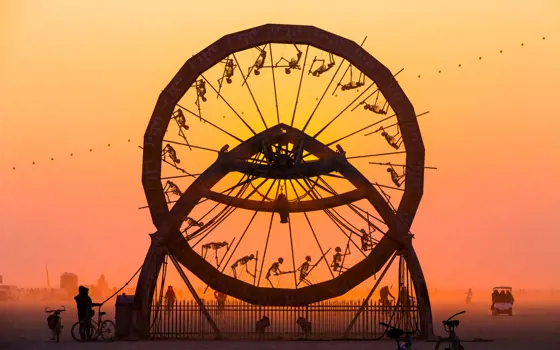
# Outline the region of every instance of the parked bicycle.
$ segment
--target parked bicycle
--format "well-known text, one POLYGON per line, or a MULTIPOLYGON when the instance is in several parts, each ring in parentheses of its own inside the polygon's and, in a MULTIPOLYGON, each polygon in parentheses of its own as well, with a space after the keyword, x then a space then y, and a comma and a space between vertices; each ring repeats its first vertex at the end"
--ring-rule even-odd
POLYGON ((63 327, 60 315, 62 312, 66 311, 64 306, 62 306, 62 309, 58 309, 52 310, 48 307, 45 308, 45 312, 50 315, 47 318, 47 322, 48 326, 52 333, 52 337, 51 340, 56 340, 54 341, 59 342, 61 331, 63 327))
POLYGON ((90 318, 86 321, 78 321, 72 326, 71 333, 74 340, 79 341, 100 340, 113 341, 115 338, 116 327, 114 322, 110 320, 103 320, 103 316, 106 315, 106 312, 101 312, 102 305, 99 305, 97 314, 98 318, 96 322, 93 318, 90 318))
POLYGON ((413 339, 412 336, 417 332, 415 331, 411 332, 407 332, 403 330, 382 322, 378 323, 383 326, 387 327, 386 335, 391 339, 393 339, 396 341, 398 350, 411 350, 412 348, 413 339), (403 340, 401 338, 404 336, 403 340))
POLYGON ((462 350, 465 348, 461 344, 459 339, 454 330, 459 326, 459 320, 451 320, 456 316, 464 313, 467 311, 462 311, 455 314, 446 320, 442 322, 444 326, 445 331, 448 332, 449 336, 441 339, 436 343, 435 350, 462 350))

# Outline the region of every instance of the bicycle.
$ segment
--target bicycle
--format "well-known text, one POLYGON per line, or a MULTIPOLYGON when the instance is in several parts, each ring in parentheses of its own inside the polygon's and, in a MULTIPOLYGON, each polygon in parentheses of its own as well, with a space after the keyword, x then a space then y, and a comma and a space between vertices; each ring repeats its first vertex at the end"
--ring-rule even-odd
POLYGON ((413 341, 412 337, 417 331, 411 332, 407 332, 403 330, 382 322, 378 323, 383 326, 387 327, 386 335, 391 339, 394 339, 397 343, 397 350, 411 350, 413 341), (401 336, 404 336, 404 338, 401 342, 401 336))
POLYGON ((461 345, 460 341, 455 332, 455 328, 459 327, 459 320, 451 320, 456 316, 464 313, 467 311, 462 311, 455 314, 446 320, 442 322, 444 326, 445 331, 450 335, 445 338, 439 339, 435 346, 435 350, 439 350, 441 346, 441 350, 462 350, 465 348, 461 345), (447 345, 441 345, 445 343, 447 345))
POLYGON ((45 307, 45 313, 50 314, 47 318, 47 323, 49 328, 52 332, 52 336, 51 340, 55 340, 55 342, 59 342, 61 331, 63 327, 60 315, 61 312, 67 311, 63 305, 61 309, 50 310, 49 307, 45 307))
POLYGON ((114 322, 110 320, 103 320, 102 316, 106 315, 106 312, 101 312, 102 305, 98 305, 98 317, 97 321, 90 318, 86 321, 77 321, 72 327, 71 332, 73 339, 79 342, 91 340, 98 340, 100 339, 108 341, 113 341, 115 338, 116 327, 114 322), (87 330, 83 330, 85 326, 87 330))

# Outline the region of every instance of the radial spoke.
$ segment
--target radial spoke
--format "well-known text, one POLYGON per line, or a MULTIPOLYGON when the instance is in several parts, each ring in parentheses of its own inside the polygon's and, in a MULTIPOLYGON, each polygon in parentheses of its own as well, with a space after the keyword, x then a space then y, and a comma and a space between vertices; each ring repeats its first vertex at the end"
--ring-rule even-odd
POLYGON ((304 59, 304 63, 301 70, 301 74, 299 83, 298 88, 295 104, 290 126, 294 127, 293 126, 295 117, 299 99, 301 87, 302 85, 304 75, 306 63, 309 48, 309 44, 307 46, 304 59))
POLYGON ((367 91, 373 86, 375 85, 375 82, 373 82, 365 89, 351 102, 338 114, 322 128, 312 137, 316 139, 324 130, 325 130, 336 120, 353 104, 367 91))
MULTIPOLYGON (((319 249, 321 252, 322 256, 325 256, 325 253, 318 239, 311 223, 306 212, 303 213, 307 221, 312 233, 317 245, 318 245, 319 249)), ((332 277, 334 279, 334 275, 327 260, 325 259, 324 259, 328 269, 332 277)), ((289 180, 290 183, 293 190, 296 195, 296 199, 297 197, 299 202, 299 197, 297 196, 297 192, 292 180, 289 180)))
MULTIPOLYGON (((414 167, 409 165, 403 164, 384 163, 376 162, 369 162, 369 164, 386 166, 387 165, 397 166, 404 167, 414 167)), ((438 170, 437 169, 436 167, 423 166, 424 169, 438 170)))
MULTIPOLYGON (((352 236, 346 233, 342 228, 335 218, 332 217, 332 215, 328 209, 324 209, 325 214, 332 220, 339 229, 347 238, 352 236)), ((322 198, 317 192, 312 190, 311 195, 314 199, 318 199, 322 198)), ((352 242, 360 251, 365 258, 366 256, 356 244, 352 239, 352 242)), ((303 189, 303 186, 299 183, 298 179, 295 179, 296 183, 298 183, 303 189)), ((302 180, 307 183, 306 178, 302 180)), ((308 186, 309 188, 309 184, 307 184, 308 186)))
MULTIPOLYGON (((385 128, 386 129, 394 126, 398 126, 400 124, 397 122, 383 128, 385 128)), ((416 114, 416 118, 427 114, 431 112, 427 111, 422 113, 421 113, 417 115, 416 114)), ((368 136, 374 133, 376 133, 379 131, 375 131, 368 133, 363 136, 368 136)), ((395 115, 397 114, 393 114, 390 118, 397 116, 395 115)), ((381 121, 387 120, 389 118, 386 118, 381 121)))
MULTIPOLYGON (((262 258, 261 267, 259 272, 259 276, 257 282, 257 287, 260 286, 260 283, 265 260, 268 247, 269 240, 271 232, 272 225, 274 217, 274 212, 272 212, 271 215, 268 231, 265 246, 264 253, 262 258)), ((278 189, 277 191, 277 196, 278 194, 278 189)))
POLYGON ((265 127, 265 129, 269 129, 259 107, 252 92, 243 72, 243 71, 237 59, 235 54, 233 54, 233 56, 235 60, 243 79, 245 82, 248 90, 254 103, 256 108, 265 127))
MULTIPOLYGON (((317 104, 315 108, 309 117, 302 130, 304 133, 311 120, 321 103, 323 99, 335 78, 338 72, 342 66, 345 61, 345 59, 343 59, 332 77, 323 94, 317 104)), ((367 38, 367 36, 365 37, 361 45, 362 47, 364 43, 367 38)), ((349 68, 348 67, 345 73, 347 72, 349 68)), ((338 86, 335 89, 336 92, 336 89, 338 86)))
POLYGON ((194 174, 190 175, 181 175, 173 176, 161 177, 161 180, 174 179, 178 178, 193 177, 203 175, 201 174, 194 174))
POLYGON ((199 149, 219 153, 220 151, 216 149, 206 148, 208 147, 197 146, 187 143, 178 142, 164 139, 163 142, 184 146, 191 148, 199 149))
MULTIPOLYGON (((162 158, 162 161, 170 165, 174 168, 178 170, 183 172, 184 173, 186 177, 196 177, 202 174, 192 174, 183 169, 178 167, 174 164, 162 158)), ((139 148, 143 150, 144 149, 142 146, 138 146, 139 148)))
POLYGON ((205 78, 203 74, 201 76, 206 82, 217 94, 226 104, 233 112, 243 123, 255 136, 256 134, 256 133, 244 119, 239 114, 223 96, 215 88, 210 82, 210 81, 205 78))
MULTIPOLYGON (((356 204, 350 203, 346 205, 361 218, 365 220, 368 224, 368 226, 372 226, 377 230, 383 233, 385 233, 369 221, 369 219, 365 217, 356 210, 358 209, 364 212, 368 215, 368 218, 370 216, 382 223, 384 224, 386 223, 382 220, 371 214, 363 209, 359 208, 356 204)), ((336 195, 338 195, 337 191, 324 180, 321 177, 321 180, 325 185, 327 187, 336 195)), ((358 229, 350 223, 341 215, 337 213, 342 219, 358 231, 360 230, 358 229)))
POLYGON ((294 285, 297 290, 297 286, 298 287, 296 275, 295 261, 295 257, 293 241, 291 224, 291 220, 289 218, 288 220, 288 224, 290 240, 291 249, 292 255, 293 269, 294 285))
POLYGON ((372 157, 383 156, 399 154, 404 154, 407 152, 405 151, 397 151, 397 152, 379 153, 375 154, 363 155, 356 156, 346 157, 346 159, 354 159, 372 157))
POLYGON ((201 116, 200 116, 184 107, 179 104, 176 104, 178 107, 195 116, 199 118, 206 123, 221 131, 231 137, 237 140, 241 143, 243 142, 243 139, 240 138, 234 135, 218 126, 206 119, 201 116))
MULTIPOLYGON (((229 262, 235 253, 240 244, 251 225, 254 219, 259 212, 255 211, 251 219, 247 225, 240 238, 237 242, 235 247, 220 272, 223 274, 224 270, 228 266, 229 262)), ((208 288, 208 284, 203 292, 205 293, 208 288)))
MULTIPOLYGON (((197 245, 203 240, 217 227, 234 212, 237 208, 226 205, 220 212, 203 227, 191 234, 187 236, 187 241, 201 235, 205 235, 192 246, 193 250, 196 245, 197 245), (204 231, 209 231, 204 233, 204 231)), ((239 190, 235 196, 235 198, 239 198, 248 189, 248 184, 245 182, 239 190)), ((197 221, 200 221, 218 206, 221 203, 217 203, 210 211, 197 221)), ((239 184, 235 186, 227 193, 228 195, 242 182, 243 178, 237 183, 239 184)))
POLYGON ((278 103, 277 92, 277 88, 275 78, 275 73, 273 57, 272 52, 272 44, 269 44, 270 56, 271 62, 271 66, 273 85, 274 91, 275 103, 277 118, 277 123, 280 124, 279 108, 278 103))
MULTIPOLYGON (((255 212, 252 217, 251 220, 247 226, 247 227, 239 240, 236 245, 236 246, 233 251, 230 255, 224 267, 221 272, 224 273, 222 272, 226 269, 225 268, 233 256, 237 248, 240 244, 246 233, 248 229, 256 215, 260 211, 255 211, 255 212)), ((268 194, 272 188, 272 186, 271 186, 266 194, 267 196, 268 194)))

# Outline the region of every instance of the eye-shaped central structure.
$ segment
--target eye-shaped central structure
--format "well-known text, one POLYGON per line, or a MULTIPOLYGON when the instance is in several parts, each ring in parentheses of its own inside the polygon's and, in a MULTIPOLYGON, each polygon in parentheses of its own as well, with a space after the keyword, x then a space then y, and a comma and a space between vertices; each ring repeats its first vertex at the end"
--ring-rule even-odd
MULTIPOLYGON (((253 304, 285 306, 301 306, 340 296, 378 272, 397 252, 404 257, 414 285, 414 294, 420 309, 420 327, 424 337, 432 334, 431 313, 427 289, 419 262, 411 243, 410 227, 422 195, 423 187, 424 149, 414 110, 390 71, 354 42, 314 27, 270 24, 226 36, 188 60, 159 97, 144 138, 143 183, 150 211, 156 228, 139 280, 135 298, 134 323, 139 334, 147 333, 151 303, 159 272, 165 256, 169 254, 212 289, 253 304), (266 257, 233 255, 247 231, 243 232, 233 250, 228 241, 204 241, 201 255, 193 250, 225 217, 216 216, 205 223, 193 213, 200 203, 211 201, 223 206, 253 212, 268 212, 290 227, 294 281, 298 270, 303 287, 296 281, 293 288, 273 284, 268 277, 279 274, 282 257, 272 264, 265 277, 271 286, 259 286, 266 257), (346 250, 354 243, 364 258, 348 268, 341 258, 349 254, 337 246, 334 250, 333 263, 328 265, 326 253, 317 240, 322 256, 311 269, 323 259, 332 278, 315 283, 308 281, 311 257, 306 255, 304 264, 296 270, 291 231, 292 217, 303 214, 311 227, 308 216, 309 212, 324 212, 338 225, 348 238, 346 250), (385 176, 392 181, 392 186, 383 186, 358 170, 351 160, 368 156, 350 157, 341 145, 343 141, 367 129, 394 150, 374 156, 405 155, 402 174, 395 171, 396 163, 377 163, 386 167, 385 176), (201 127, 211 127, 236 140, 237 144, 232 149, 227 145, 216 151, 217 157, 201 174, 193 175, 183 168, 187 162, 172 145, 207 150, 211 148, 196 146, 187 140, 187 131, 192 132, 196 127, 186 125, 185 113, 195 116, 201 127), (345 71, 331 96, 355 94, 350 104, 313 135, 308 127, 312 118, 344 62, 348 61, 349 82, 345 71), (321 97, 316 97, 317 105, 303 127, 293 126, 305 72, 313 80, 333 72, 332 79, 321 97), (363 112, 383 118, 331 141, 321 141, 319 135, 352 106, 363 106, 363 112), (296 71, 300 77, 291 123, 282 123, 278 108, 276 67, 288 75, 296 71), (203 116, 204 107, 213 101, 207 97, 211 88, 224 103, 251 133, 249 138, 240 138, 213 119, 203 116), (265 128, 258 132, 226 99, 223 91, 235 83, 236 76, 242 86, 246 86, 265 128), (250 87, 254 79, 261 79, 270 71, 274 86, 277 120, 273 126, 268 125, 250 87), (340 207, 347 207, 358 213, 368 226, 382 235, 376 240, 335 211, 340 207), (295 46, 295 58, 272 61, 272 44, 295 46), (355 202, 366 202, 380 216, 376 219, 387 228, 381 229, 359 212, 355 202), (338 178, 348 182, 352 189, 338 192, 324 181, 324 177, 338 178), (232 173, 241 175, 242 179, 228 191, 217 189, 222 181, 232 173), (245 50, 256 50, 247 73, 237 56, 245 50), (173 119, 184 143, 164 139, 173 119), (401 191, 402 196, 398 208, 393 206, 383 187, 401 191), (193 93, 195 113, 179 103, 189 90, 193 93), (223 71, 214 86, 208 72, 221 63, 223 71), (174 181, 180 177, 194 178, 183 193, 174 181), (169 165, 183 175, 163 176, 162 168, 169 165), (240 278, 236 269, 242 266, 252 277, 252 281, 240 278), (218 260, 218 251, 226 246, 229 258, 224 262, 218 260), (233 188, 251 189, 250 195, 231 194, 233 188), (309 48, 321 50, 323 54, 308 60, 309 48), (215 251, 215 263, 205 257, 209 250, 215 251), (267 181, 271 184, 264 195, 260 190, 260 186, 267 181), (246 266, 254 259, 255 266, 253 275, 246 266), (276 194, 270 194, 275 182, 284 186, 277 185, 276 194), (362 246, 356 245, 353 237, 359 237, 362 246), (288 195, 288 183, 293 187, 292 195, 288 195), (257 262, 260 258, 261 266, 257 277, 257 262), (376 90, 363 97, 373 85, 376 90), (318 195, 318 187, 324 188, 323 195, 318 195), (176 196, 177 200, 170 200, 169 194, 176 196), (253 183, 258 179, 263 181, 257 185, 253 183)), ((201 140, 211 140, 205 133, 201 140)))

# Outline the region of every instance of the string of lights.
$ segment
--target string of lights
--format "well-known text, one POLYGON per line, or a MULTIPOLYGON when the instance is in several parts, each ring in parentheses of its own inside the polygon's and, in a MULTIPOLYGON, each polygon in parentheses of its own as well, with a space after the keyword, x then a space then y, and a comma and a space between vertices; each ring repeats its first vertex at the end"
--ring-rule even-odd
MULTIPOLYGON (((519 47, 523 48, 526 47, 525 42, 521 42, 519 46, 519 47)), ((502 49, 498 50, 497 49, 498 54, 503 54, 506 52, 502 49)), ((462 63, 458 63, 456 67, 456 68, 460 68, 464 67, 462 63)), ((28 162, 33 166, 37 165, 36 161, 34 161, 28 162)), ((483 61, 484 56, 478 56, 478 61, 483 61)), ((540 38, 540 41, 544 41, 548 38, 544 36, 540 38)), ((425 76, 418 73, 417 78, 419 79, 425 76)), ((437 72, 437 74, 442 74, 444 70, 440 69, 437 72)), ((55 161, 55 159, 61 159, 59 158, 52 157, 51 156, 50 161, 55 161)), ((76 155, 73 153, 69 153, 68 156, 73 157, 76 155)), ((20 168, 17 167, 13 165, 12 170, 16 170, 20 168)), ((107 143, 107 147, 111 147, 111 143, 107 143)), ((93 148, 89 148, 89 152, 93 152, 93 148)), ((129 143, 132 141, 128 138, 127 143, 129 143)))

